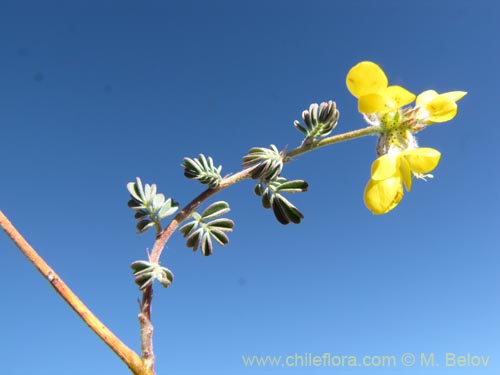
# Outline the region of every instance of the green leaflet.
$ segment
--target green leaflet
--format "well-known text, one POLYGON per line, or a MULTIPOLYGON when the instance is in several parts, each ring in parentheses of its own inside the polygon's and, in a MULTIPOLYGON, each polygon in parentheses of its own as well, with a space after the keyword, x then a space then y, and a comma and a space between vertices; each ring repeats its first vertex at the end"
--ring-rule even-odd
POLYGON ((213 244, 212 240, 215 240, 219 245, 224 246, 230 241, 226 233, 232 231, 234 224, 232 220, 225 218, 216 218, 230 211, 228 203, 224 201, 219 201, 212 204, 203 211, 201 215, 195 212, 192 215, 193 220, 183 225, 179 230, 186 239, 186 246, 196 251, 199 247, 203 255, 208 256, 213 253, 213 244))
POLYGON ((272 208, 274 214, 277 220, 282 224, 286 225, 290 223, 299 224, 304 217, 300 211, 288 200, 281 193, 294 193, 307 191, 308 186, 307 182, 300 180, 295 180, 289 181, 285 178, 281 176, 269 181, 262 180, 254 187, 254 192, 259 196, 261 196, 263 207, 267 209, 272 208))
POLYGON ((133 275, 136 283, 141 291, 152 285, 155 280, 158 280, 164 287, 168 287, 173 281, 174 276, 172 272, 167 268, 163 267, 158 264, 142 260, 132 262, 131 267, 134 270, 133 275))
POLYGON ((139 221, 136 225, 140 235, 150 228, 155 227, 157 234, 162 231, 161 220, 171 215, 176 212, 178 208, 178 204, 174 202, 171 198, 165 199, 164 195, 160 193, 157 193, 157 188, 155 184, 151 185, 147 184, 143 186, 141 180, 137 177, 135 182, 131 182, 127 184, 127 188, 130 194, 130 199, 127 206, 136 212, 134 218, 139 221))
POLYGON ((276 178, 280 175, 283 168, 283 162, 284 154, 283 152, 279 152, 275 145, 270 145, 269 149, 265 148, 255 147, 250 149, 248 154, 243 157, 243 167, 256 166, 252 172, 250 176, 254 179, 272 180, 276 178))
POLYGON ((181 166, 184 168, 184 175, 188 178, 197 180, 204 184, 208 185, 211 188, 215 188, 219 185, 222 178, 220 173, 223 166, 215 167, 213 160, 211 157, 206 158, 203 154, 199 154, 198 158, 194 159, 189 158, 185 157, 181 166))
POLYGON ((328 136, 337 125, 339 117, 339 111, 337 110, 335 102, 331 101, 327 102, 323 102, 319 105, 315 103, 310 105, 309 110, 303 111, 302 116, 305 126, 298 121, 294 121, 294 126, 302 133, 306 135, 306 141, 311 141, 318 137, 323 137, 328 136))

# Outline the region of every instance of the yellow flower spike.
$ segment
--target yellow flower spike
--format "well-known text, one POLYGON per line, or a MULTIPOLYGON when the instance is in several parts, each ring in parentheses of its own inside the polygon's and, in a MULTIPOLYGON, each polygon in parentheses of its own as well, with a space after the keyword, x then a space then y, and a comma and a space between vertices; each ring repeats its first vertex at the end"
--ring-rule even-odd
POLYGON ((369 94, 376 93, 380 90, 385 89, 388 85, 388 80, 382 69, 375 63, 367 61, 363 61, 351 68, 346 79, 346 85, 351 94, 357 98, 369 94))
POLYGON ((372 179, 369 181, 365 189, 364 200, 366 206, 372 213, 378 215, 387 213, 398 205, 402 198, 404 193, 402 183, 400 177, 390 177, 392 178, 377 181, 372 179))
POLYGON ((418 148, 410 150, 404 151, 400 154, 405 160, 408 163, 410 170, 416 173, 423 174, 430 172, 436 168, 439 163, 441 155, 439 151, 431 148, 418 148))

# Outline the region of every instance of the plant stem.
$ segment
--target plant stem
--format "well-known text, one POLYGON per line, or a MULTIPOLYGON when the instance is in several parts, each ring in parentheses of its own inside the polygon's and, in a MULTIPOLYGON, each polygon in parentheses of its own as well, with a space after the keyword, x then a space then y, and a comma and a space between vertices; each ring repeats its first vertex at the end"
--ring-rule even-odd
POLYGON ((92 330, 101 338, 130 369, 135 375, 154 375, 154 372, 146 366, 138 355, 113 334, 89 309, 74 293, 55 272, 38 254, 35 250, 23 237, 12 224, 4 214, 0 210, 0 225, 5 232, 19 249, 37 269, 56 291, 75 312, 88 326, 92 330))
MULTIPOLYGON (((139 318, 141 329, 141 349, 142 359, 119 339, 95 316, 54 271, 38 254, 21 235, 4 214, 0 210, 0 225, 5 232, 56 291, 75 312, 115 353, 129 368, 136 375, 154 375, 153 328, 151 321, 151 307, 153 295, 153 287, 148 287, 143 293, 139 318)), ((225 177, 216 188, 209 188, 201 193, 182 209, 156 238, 149 261, 158 263, 164 248, 168 240, 182 222, 188 218, 204 201, 226 188, 251 177, 252 171, 258 166, 252 166, 232 175, 225 177)), ((321 147, 377 133, 379 129, 372 126, 304 144, 286 153, 283 158, 284 163, 291 162, 292 158, 321 147)))
MULTIPOLYGON (((149 260, 150 262, 159 263, 160 258, 167 241, 183 221, 187 219, 204 201, 226 188, 251 177, 251 173, 256 166, 252 166, 241 171, 233 175, 223 178, 220 184, 215 188, 210 188, 205 190, 184 207, 170 222, 167 226, 156 238, 149 260)), ((364 128, 341 134, 304 144, 286 153, 283 159, 285 163, 292 161, 292 157, 298 156, 318 148, 337 143, 375 134, 379 132, 378 128, 373 126, 369 126, 364 128)), ((153 288, 149 287, 143 292, 141 310, 139 317, 141 329, 147 336, 142 335, 142 359, 151 358, 150 365, 154 367, 154 360, 152 334, 153 328, 150 317, 150 312, 153 295, 153 288)))
MULTIPOLYGON (((168 225, 157 237, 153 247, 149 261, 158 263, 166 243, 171 236, 182 222, 206 200, 220 191, 241 181, 250 178, 251 173, 256 166, 252 166, 241 171, 235 174, 222 179, 221 183, 215 188, 209 188, 196 197, 175 216, 168 225)), ((379 128, 373 126, 369 126, 364 128, 326 138, 308 144, 302 145, 286 153, 283 161, 290 162, 292 158, 311 151, 315 149, 337 143, 379 133, 379 128)))
POLYGON ((322 147, 341 142, 379 133, 379 128, 374 126, 369 126, 364 128, 349 132, 333 136, 317 141, 312 142, 312 143, 300 146, 286 153, 286 159, 289 159, 295 156, 297 156, 321 147, 322 147))

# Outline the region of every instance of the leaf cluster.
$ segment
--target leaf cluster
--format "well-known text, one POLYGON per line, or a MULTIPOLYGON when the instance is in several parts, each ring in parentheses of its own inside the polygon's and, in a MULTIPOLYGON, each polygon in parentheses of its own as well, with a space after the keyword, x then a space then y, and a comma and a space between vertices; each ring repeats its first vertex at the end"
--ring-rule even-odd
POLYGON ((202 154, 200 154, 197 159, 193 159, 186 157, 183 160, 183 164, 181 165, 184 169, 184 175, 188 178, 197 180, 204 184, 208 185, 211 188, 216 188, 220 183, 222 179, 221 174, 222 166, 215 167, 212 157, 206 157, 202 154))
POLYGON ((294 126, 301 132, 306 135, 306 140, 312 140, 318 137, 328 136, 337 125, 339 117, 339 111, 337 110, 335 102, 331 101, 327 102, 323 102, 319 105, 316 103, 311 104, 308 110, 303 111, 302 116, 305 126, 298 121, 294 121, 294 126))
POLYGON ((178 204, 173 201, 172 198, 165 199, 164 195, 160 193, 157 193, 157 188, 155 184, 150 185, 146 183, 143 188, 141 180, 137 177, 135 182, 131 182, 127 184, 127 188, 130 194, 130 199, 127 206, 136 212, 134 216, 137 221, 136 227, 141 235, 150 228, 155 226, 157 234, 162 231, 161 220, 171 215, 176 212, 178 208, 178 204))
POLYGON ((283 177, 277 177, 276 179, 269 181, 265 181, 261 180, 255 187, 254 191, 258 196, 262 197, 262 206, 267 209, 272 208, 274 214, 276 218, 280 223, 285 225, 291 223, 299 224, 304 215, 289 201, 281 193, 294 193, 307 191, 308 185, 304 180, 295 180, 289 181, 283 177))
POLYGON ((283 168, 283 162, 284 154, 283 152, 279 152, 276 146, 272 144, 270 148, 254 147, 250 149, 248 154, 243 157, 243 167, 257 166, 251 173, 251 177, 254 179, 271 180, 279 176, 283 168))
POLYGON ((225 218, 216 218, 230 211, 229 204, 224 201, 219 201, 212 204, 201 213, 193 212, 191 216, 193 220, 182 226, 179 230, 187 240, 186 245, 196 251, 199 247, 203 255, 208 256, 213 253, 213 247, 212 238, 221 246, 225 245, 230 241, 226 233, 232 231, 234 224, 232 220, 225 218))
POLYGON ((158 280, 165 288, 169 286, 173 281, 174 276, 172 272, 167 268, 163 267, 158 264, 142 260, 132 262, 131 267, 134 271, 133 275, 136 283, 139 287, 140 290, 143 290, 150 286, 155 281, 153 280, 158 280))

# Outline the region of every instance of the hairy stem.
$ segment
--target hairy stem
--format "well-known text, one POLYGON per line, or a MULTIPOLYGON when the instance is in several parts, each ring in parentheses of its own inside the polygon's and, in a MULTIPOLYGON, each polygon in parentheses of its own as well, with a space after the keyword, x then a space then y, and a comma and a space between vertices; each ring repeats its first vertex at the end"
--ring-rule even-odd
MULTIPOLYGON (((252 166, 228 177, 224 178, 216 188, 209 188, 196 197, 179 212, 171 221, 165 229, 158 235, 154 244, 150 258, 151 262, 158 263, 164 248, 168 240, 182 222, 188 218, 203 202, 220 191, 241 181, 250 178, 252 170, 256 167, 252 166)), ((290 162, 292 158, 311 151, 318 148, 341 142, 379 133, 379 128, 373 126, 369 126, 361 129, 329 137, 324 139, 300 146, 286 153, 283 161, 290 162)))
POLYGON ((37 269, 56 291, 75 312, 87 325, 93 331, 101 338, 129 368, 135 375, 154 375, 154 373, 146 366, 138 355, 113 334, 89 309, 74 293, 64 282, 60 277, 38 254, 35 250, 23 237, 12 224, 4 214, 0 210, 0 225, 5 232, 11 239, 19 249, 37 269))
POLYGON ((141 304, 141 311, 138 316, 139 321, 140 325, 141 343, 141 356, 144 363, 147 368, 153 370, 154 368, 155 358, 153 348, 153 326, 151 322, 151 306, 153 293, 152 286, 148 287, 149 292, 145 291, 143 294, 143 298, 141 304))
POLYGON ((341 142, 379 133, 380 129, 374 126, 369 126, 364 128, 349 132, 333 136, 316 141, 306 145, 302 145, 286 153, 285 161, 287 161, 292 157, 300 155, 318 148, 330 145, 341 142))

